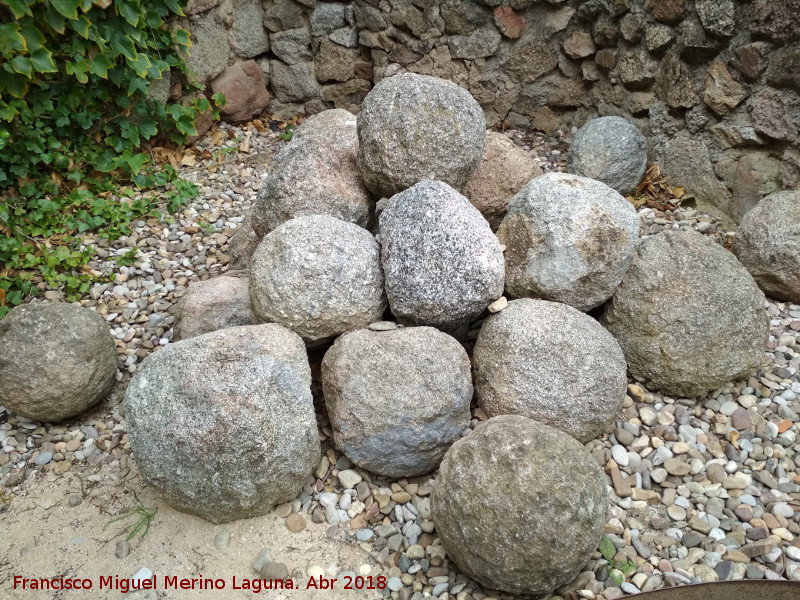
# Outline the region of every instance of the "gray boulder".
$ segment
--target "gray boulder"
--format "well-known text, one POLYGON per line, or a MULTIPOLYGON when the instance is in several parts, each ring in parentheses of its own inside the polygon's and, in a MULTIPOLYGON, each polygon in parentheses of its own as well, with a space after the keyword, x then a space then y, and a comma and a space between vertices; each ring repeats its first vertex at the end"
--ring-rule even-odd
POLYGON ((289 219, 300 216, 323 214, 354 223, 362 227, 368 227, 374 212, 374 203, 363 182, 356 163, 358 140, 356 133, 356 118, 346 110, 335 109, 320 113, 306 120, 294 135, 291 143, 278 154, 272 164, 271 169, 258 190, 256 201, 251 211, 253 229, 259 239, 289 219))
POLYGON ((732 247, 733 252, 753 277, 763 292, 769 296, 777 299, 796 303, 800 303, 800 191, 786 191, 773 194, 763 199, 743 217, 732 247))
POLYGON ((640 131, 632 124, 621 117, 611 116, 593 119, 578 130, 569 149, 567 159, 567 168, 570 173, 598 180, 621 193, 628 194, 636 188, 645 172, 647 160, 647 141, 640 131))
POLYGON ((407 73, 382 80, 367 94, 358 117, 358 164, 367 187, 376 195, 387 198, 412 186, 423 179, 436 179, 447 183, 458 190, 462 189, 477 166, 483 153, 485 138, 485 120, 481 107, 469 93, 452 82, 428 76, 407 73))
POLYGON ((311 393, 311 373, 305 349, 299 336, 275 324, 224 329, 170 345, 146 358, 130 383, 124 400, 132 453, 144 480, 176 508, 217 523, 267 514, 275 505, 294 499, 318 462, 321 454, 311 393))
POLYGON ((256 250, 250 273, 250 294, 253 312, 260 321, 278 323, 298 333, 310 347, 319 345, 350 329, 358 329, 381 319, 386 307, 378 244, 369 232, 357 226, 326 215, 317 215, 296 218, 286 222, 264 238, 256 250))
POLYGON ((392 313, 403 324, 430 325, 446 330, 456 330, 476 317, 503 293, 504 268, 501 248, 488 223, 468 200, 444 182, 425 180, 391 198, 380 217, 381 243, 381 259, 385 275, 387 296, 392 313))
POLYGON ((469 359, 463 347, 452 337, 428 326, 381 331, 360 330, 340 336, 325 355, 322 365, 322 385, 336 445, 358 466, 388 477, 411 477, 434 471, 446 451, 469 425, 472 393, 469 359))
POLYGON ((228 252, 230 257, 229 270, 238 270, 249 271, 251 261, 257 247, 261 239, 253 229, 251 211, 248 211, 245 215, 243 220, 230 239, 228 252))
POLYGON ((492 230, 496 230, 505 215, 510 199, 526 185, 529 181, 542 174, 542 170, 529 153, 518 146, 506 136, 499 132, 487 131, 485 149, 480 162, 463 191, 465 197, 477 208, 490 224, 492 230))
POLYGON ((478 336, 473 355, 475 386, 478 403, 489 416, 504 414, 519 414, 563 431, 585 443, 601 435, 620 413, 625 396, 626 384, 626 363, 622 350, 612 335, 591 317, 567 305, 540 300, 523 299, 511 301, 505 309, 487 318, 478 336))
POLYGON ((249 282, 246 277, 232 277, 225 274, 203 281, 192 283, 177 305, 172 341, 179 341, 213 331, 230 327, 257 324, 256 319, 250 307, 249 282))
POLYGON ((768 314, 764 308, 765 298, 753 279, 733 255, 706 237, 694 232, 663 232, 641 241, 629 270, 620 286, 604 309, 600 322, 616 337, 625 354, 630 374, 655 390, 678 397, 698 397, 729 382, 748 377, 761 362, 768 333, 768 314))
POLYGON ((601 538, 607 505, 605 477, 587 450, 572 437, 538 422, 519 416, 506 415, 493 418, 450 448, 441 465, 431 504, 436 531, 447 553, 462 571, 486 587, 520 595, 543 595, 574 579, 597 548, 601 538))
POLYGON ((561 173, 549 173, 530 182, 511 200, 506 216, 498 229, 497 238, 505 245, 506 287, 512 297, 536 297, 569 304, 585 312, 600 305, 610 297, 622 279, 631 262, 638 237, 639 223, 634 207, 618 193, 601 182, 578 176, 561 173))
POLYGON ((11 411, 28 418, 48 422, 57 422, 80 413, 108 395, 114 386, 118 362, 114 341, 103 318, 90 309, 64 303, 37 303, 18 306, 0 320, 0 389, 2 393, 1 403, 11 411))

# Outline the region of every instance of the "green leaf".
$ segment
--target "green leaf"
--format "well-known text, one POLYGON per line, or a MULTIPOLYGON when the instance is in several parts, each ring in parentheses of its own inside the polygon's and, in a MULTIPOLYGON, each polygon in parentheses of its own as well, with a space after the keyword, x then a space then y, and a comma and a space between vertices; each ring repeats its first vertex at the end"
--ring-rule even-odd
POLYGON ((28 50, 24 36, 21 34, 19 25, 15 23, 0 24, 0 46, 4 53, 22 53, 28 50))
POLYGON ((616 549, 608 536, 604 535, 601 540, 600 551, 602 555, 607 561, 611 561, 616 554, 616 549))
POLYGON ((129 38, 121 35, 117 35, 109 41, 115 58, 120 55, 124 55, 128 60, 136 61, 137 57, 137 53, 133 43, 129 38))
POLYGON ((94 58, 88 60, 89 72, 105 79, 108 75, 107 72, 113 65, 109 58, 106 55, 98 53, 94 58))
POLYGON ((177 0, 164 0, 164 4, 174 13, 180 16, 184 16, 184 13, 177 0))
POLYGON ((68 19, 73 20, 77 19, 78 16, 77 11, 78 6, 81 5, 81 0, 50 0, 50 3, 56 11, 68 19))
POLYGON ((64 17, 49 5, 47 5, 44 12, 44 20, 52 29, 58 33, 63 34, 65 31, 65 21, 64 17))
POLYGON ((226 105, 226 99, 223 93, 216 93, 212 95, 212 99, 218 108, 223 107, 226 105))
POLYGON ((80 83, 88 83, 88 78, 87 74, 89 67, 85 59, 80 61, 76 62, 66 61, 66 70, 67 74, 75 76, 80 83))
POLYGON ((28 22, 26 22, 21 28, 21 32, 24 38, 25 38, 27 51, 31 53, 39 49, 44 47, 45 41, 45 37, 35 26, 28 22))
POLYGON ((70 23, 71 27, 80 35, 85 39, 89 39, 89 32, 91 25, 91 23, 85 15, 80 15, 74 20, 70 23))
POLYGON ((146 139, 153 137, 157 132, 157 127, 155 122, 150 119, 146 119, 140 123, 139 128, 139 133, 146 139))
POLYGON ((52 53, 44 48, 40 48, 31 55, 30 59, 33 67, 37 72, 44 73, 50 73, 57 72, 58 70, 55 63, 52 58, 52 53))
POLYGON ((146 95, 148 91, 148 85, 146 80, 139 77, 130 79, 128 87, 128 94, 131 95, 138 93, 146 95))
POLYGON ((136 72, 139 77, 144 78, 147 76, 148 69, 151 67, 151 63, 147 55, 142 53, 136 55, 135 59, 126 58, 127 64, 136 72))
POLYGON ((12 96, 16 98, 23 98, 27 92, 29 79, 23 75, 8 72, 4 70, 0 70, 0 92, 6 91, 12 96))
POLYGON ((3 4, 6 4, 11 11, 14 15, 16 19, 20 19, 26 16, 32 16, 30 9, 23 0, 4 0, 3 4))
POLYGON ((118 14, 121 16, 133 26, 137 26, 141 13, 137 6, 132 5, 124 0, 118 0, 117 5, 118 14))
POLYGON ((192 44, 191 39, 189 31, 184 29, 178 29, 173 32, 175 43, 182 48, 186 49, 190 48, 192 44))

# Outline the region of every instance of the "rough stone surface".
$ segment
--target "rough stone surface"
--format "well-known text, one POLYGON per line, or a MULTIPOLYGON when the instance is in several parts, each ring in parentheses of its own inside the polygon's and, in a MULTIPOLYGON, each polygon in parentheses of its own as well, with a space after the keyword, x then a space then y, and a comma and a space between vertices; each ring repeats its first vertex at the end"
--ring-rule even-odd
POLYGON ((226 99, 226 105, 220 109, 221 117, 230 122, 240 122, 247 121, 260 114, 267 106, 271 98, 265 84, 262 72, 255 61, 250 60, 230 66, 218 77, 212 81, 211 86, 213 93, 222 93, 226 99))
POLYGON ((755 95, 751 104, 750 109, 754 128, 758 132, 776 140, 791 141, 796 140, 800 131, 800 97, 792 91, 788 90, 779 91, 766 87, 755 95))
POLYGON ((103 318, 90 309, 64 303, 37 303, 18 306, 0 320, 0 386, 3 406, 22 416, 42 421, 56 422, 78 414, 107 396, 114 386, 117 367, 116 351, 113 339, 103 318))
POLYGON ((695 196, 698 201, 708 204, 718 209, 727 210, 730 195, 723 183, 716 178, 707 147, 699 141, 687 135, 680 135, 665 144, 664 174, 672 185, 684 186, 687 192, 695 196))
POLYGON ((517 594, 533 595, 549 593, 559 586, 570 582, 580 571, 599 543, 607 504, 604 477, 591 455, 575 440, 559 431, 526 418, 510 415, 493 418, 466 438, 455 443, 443 459, 432 500, 432 513, 437 533, 448 555, 452 557, 462 571, 487 587, 517 594))
POLYGON ((742 219, 731 249, 755 280, 764 293, 773 298, 800 304, 800 191, 785 191, 770 195, 762 200, 751 210, 742 219))
POLYGON ((369 232, 357 226, 326 215, 299 217, 286 222, 265 237, 256 250, 250 273, 250 293, 253 312, 261 321, 278 323, 298 333, 310 347, 318 345, 348 330, 362 327, 381 319, 386 306, 378 244, 369 232))
POLYGON ((247 278, 223 275, 192 284, 177 305, 172 341, 177 341, 217 330, 236 326, 251 325, 257 322, 250 307, 249 282, 247 278))
POLYGON ((498 239, 505 245, 506 288, 513 297, 537 297, 569 304, 584 311, 600 305, 611 296, 630 265, 638 235, 638 221, 634 207, 619 194, 604 184, 584 177, 560 173, 549 173, 530 182, 511 200, 507 214, 497 232, 498 239))
POLYGON ((253 229, 252 222, 251 211, 247 211, 242 222, 231 237, 229 241, 229 253, 230 257, 229 270, 232 271, 236 270, 249 271, 252 258, 261 239, 253 229))
POLYGON ((434 470, 452 443, 459 439, 470 420, 470 403, 473 391, 468 356, 459 343, 448 335, 430 327, 413 327, 382 331, 359 330, 341 335, 324 357, 322 368, 323 390, 336 444, 355 464, 372 472, 391 477, 417 476, 434 470))
POLYGON ((693 232, 663 232, 643 240, 639 245, 631 267, 602 314, 601 321, 617 339, 625 354, 630 374, 654 389, 680 397, 697 397, 724 384, 747 376, 760 364, 768 329, 768 318, 764 308, 764 297, 752 278, 734 256, 707 238, 693 232))
POLYGON ((307 119, 295 133, 291 142, 274 160, 269 173, 260 186, 251 215, 254 230, 260 238, 291 218, 314 214, 325 214, 368 228, 374 213, 374 203, 362 180, 356 161, 358 142, 355 117, 345 110, 335 109, 325 111, 307 119))
POLYGON ((710 33, 719 37, 730 37, 735 32, 735 6, 733 0, 697 0, 695 6, 700 20, 704 28, 710 33))
POLYGON ((502 295, 504 276, 503 256, 500 245, 486 221, 469 201, 444 182, 425 180, 392 198, 380 217, 381 239, 381 259, 386 279, 386 291, 391 311, 402 324, 430 325, 447 330, 457 329, 478 316, 492 302, 502 295))
POLYGON ((598 180, 621 193, 628 193, 635 189, 644 174, 647 161, 647 141, 635 125, 619 117, 610 116, 591 120, 578 130, 569 149, 567 167, 570 173, 598 180))
POLYGON ((432 77, 408 73, 383 80, 368 93, 358 117, 358 163, 367 187, 379 196, 389 197, 410 187, 423 179, 435 179, 447 183, 458 190, 462 189, 477 166, 483 153, 485 136, 485 123, 483 113, 477 102, 464 90, 453 83, 432 77))
POLYGON ((273 53, 282 61, 289 65, 311 60, 313 56, 311 49, 311 36, 307 27, 300 27, 270 34, 270 39, 273 53))
POLYGON ((230 49, 229 43, 224 29, 214 22, 211 17, 206 16, 201 18, 190 27, 192 45, 188 52, 188 56, 185 60, 187 66, 194 74, 199 83, 203 84, 212 78, 217 76, 226 68, 230 49))
POLYGON ((798 0, 756 0, 753 4, 750 23, 750 30, 753 34, 781 43, 786 43, 800 38, 800 22, 797 18, 797 12, 800 7, 798 0))
POLYGON ((275 96, 279 101, 287 103, 302 102, 319 96, 319 87, 315 79, 313 62, 298 62, 294 64, 287 64, 278 60, 270 60, 270 80, 275 96))
POLYGON ((270 42, 268 34, 263 25, 264 9, 261 0, 247 0, 243 3, 239 3, 234 7, 233 16, 233 23, 231 27, 231 46, 238 56, 245 58, 253 58, 270 50, 270 42))
POLYGON ((160 492, 171 505, 217 523, 267 514, 274 505, 293 500, 320 459, 320 448, 311 393, 311 374, 305 348, 299 336, 275 324, 224 329, 170 345, 145 359, 128 387, 125 404, 131 448, 143 479, 160 492))
POLYGON ((747 95, 744 87, 733 79, 724 63, 715 60, 711 65, 707 73, 705 82, 704 101, 717 115, 722 115, 735 108, 747 95))
POLYGON ((490 416, 505 414, 519 414, 563 431, 585 443, 601 435, 620 413, 626 390, 626 365, 622 350, 612 336, 594 319, 567 305, 540 300, 523 299, 512 301, 500 312, 489 317, 482 327, 475 346, 473 358, 476 393, 479 405, 490 416))
POLYGON ((531 180, 542 174, 540 167, 532 160, 531 156, 503 134, 487 130, 485 149, 480 163, 464 189, 464 195, 478 209, 495 231, 505 215, 510 199, 531 180))

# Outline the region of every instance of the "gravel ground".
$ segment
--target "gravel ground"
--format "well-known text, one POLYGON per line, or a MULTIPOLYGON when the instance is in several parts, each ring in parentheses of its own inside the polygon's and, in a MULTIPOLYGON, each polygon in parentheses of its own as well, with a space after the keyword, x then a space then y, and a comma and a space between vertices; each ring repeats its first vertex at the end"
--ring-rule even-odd
MULTIPOLYGON (((800 376, 800 306, 770 301, 771 333, 762 366, 750 379, 730 384, 697 401, 671 398, 650 392, 631 380, 623 411, 613 433, 586 444, 607 475, 609 503, 605 532, 617 551, 612 565, 597 552, 576 580, 557 591, 561 596, 610 599, 667 586, 732 579, 800 579, 800 376), (636 566, 620 586, 617 568, 628 559, 636 566)), ((103 476, 103 464, 122 462, 132 468, 122 400, 124 386, 145 356, 170 342, 175 304, 190 284, 227 271, 229 241, 250 206, 271 158, 285 143, 272 130, 244 129, 222 124, 215 139, 209 134, 196 144, 197 164, 180 168, 183 177, 200 185, 200 198, 172 219, 137 221, 132 235, 110 243, 86 238, 98 251, 89 267, 101 273, 112 269, 107 257, 139 249, 133 266, 116 268, 114 283, 96 284, 80 303, 98 311, 110 325, 119 353, 118 389, 107 402, 78 418, 54 425, 30 421, 0 408, 0 514, 15 495, 51 471, 58 476, 69 473, 89 482, 103 476), (236 150, 245 142, 248 151, 236 150)), ((431 522, 429 497, 435 482, 431 477, 383 481, 355 468, 333 447, 332 434, 316 389, 320 434, 326 453, 299 499, 276 509, 290 531, 300 530, 306 521, 330 525, 329 535, 361 546, 384 570, 392 598, 417 599, 428 593, 445 600, 512 598, 487 591, 450 567, 431 522)), ((688 207, 667 211, 639 208, 642 237, 666 229, 695 229, 727 245, 734 235, 715 219, 688 207)), ((544 170, 565 170, 564 137, 548 138, 511 130, 505 133, 538 159, 544 170)), ((470 426, 475 429, 487 417, 477 408, 470 426)), ((318 379, 320 354, 310 357, 318 379)), ((47 291, 47 299, 60 299, 58 291, 47 291)), ((308 574, 326 572, 321 566, 313 566, 308 574)), ((337 576, 348 576, 346 564, 337 576)))

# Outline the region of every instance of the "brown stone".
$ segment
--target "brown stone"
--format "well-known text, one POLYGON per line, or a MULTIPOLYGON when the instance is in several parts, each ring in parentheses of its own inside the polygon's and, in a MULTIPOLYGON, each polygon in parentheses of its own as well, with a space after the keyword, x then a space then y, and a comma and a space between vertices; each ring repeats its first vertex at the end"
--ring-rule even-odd
POLYGON ((516 49, 504 66, 506 70, 517 78, 521 83, 526 84, 534 82, 540 77, 556 68, 558 61, 557 57, 548 47, 545 42, 536 40, 516 49))
POLYGON ((220 114, 226 121, 235 122, 241 122, 246 121, 258 115, 265 109, 271 98, 265 84, 262 72, 255 61, 249 60, 229 67, 220 75, 211 82, 211 88, 214 94, 220 93, 224 95, 226 99, 225 107, 220 108, 220 114))
POLYGON ((692 81, 688 69, 675 52, 669 52, 660 64, 656 80, 655 90, 658 97, 670 107, 675 108, 690 108, 699 102, 699 98, 692 89, 692 81))
POLYGON ((76 439, 72 439, 67 442, 66 445, 65 449, 69 452, 74 452, 80 449, 81 445, 82 445, 80 441, 76 439))
POLYGON ((667 23, 675 23, 681 20, 684 16, 685 0, 647 0, 644 9, 650 11, 654 18, 659 21, 667 23))
POLYGON ((750 563, 750 558, 746 554, 738 550, 728 550, 723 556, 723 560, 725 560, 737 563, 750 563))
POLYGON ((798 124, 792 114, 797 112, 800 107, 800 100, 795 93, 788 91, 780 92, 770 88, 765 88, 755 95, 750 107, 754 127, 758 132, 777 140, 794 141, 798 135, 798 124))
POLYGON ((303 516, 297 513, 291 513, 286 519, 286 525, 289 530, 294 533, 297 533, 304 530, 306 527, 306 522, 303 516))
MULTIPOLYGON (((765 196, 773 192, 778 191, 781 165, 779 161, 771 157, 768 153, 754 152, 748 152, 737 163, 735 172, 731 186, 732 190, 730 213, 738 221, 765 196)), ((741 417, 737 417, 737 413, 742 409, 738 409, 733 415, 734 427, 741 430, 751 429, 752 419, 749 423, 741 417), (737 424, 743 427, 740 429, 737 424)))
POLYGON ((616 49, 605 48, 597 52, 595 56, 595 61, 598 66, 608 70, 613 69, 616 64, 618 53, 616 49))
POLYGON ((178 341, 229 327, 244 325, 254 325, 257 321, 250 308, 249 279, 222 275, 207 280, 192 283, 185 294, 178 303, 175 313, 173 341, 178 341))
POLYGON ((618 468, 614 467, 609 470, 609 472, 615 492, 620 498, 629 497, 632 495, 632 489, 625 476, 620 472, 618 468))
POLYGON ((688 463, 683 461, 678 458, 673 457, 666 460, 664 466, 668 473, 678 476, 682 476, 687 474, 691 471, 691 467, 688 463))
POLYGON ((564 41, 562 46, 565 52, 570 58, 579 59, 590 56, 596 52, 596 47, 591 35, 581 31, 575 31, 564 41))
POLYGON ((732 78, 725 64, 719 61, 714 61, 707 72, 705 80, 704 102, 719 115, 723 115, 737 106, 747 95, 744 88, 732 78))
POLYGON ((638 501, 642 501, 646 502, 650 504, 657 504, 659 500, 659 495, 656 491, 652 490, 646 490, 637 488, 633 488, 631 496, 633 500, 638 501))
POLYGON ((758 79, 764 72, 767 68, 770 45, 763 42, 754 42, 740 47, 736 49, 735 53, 737 61, 737 67, 744 77, 751 81, 758 79))
POLYGON ((332 42, 324 38, 320 44, 317 54, 314 60, 314 66, 316 78, 320 83, 335 81, 340 82, 349 80, 355 76, 354 69, 360 55, 358 49, 351 49, 332 42))
POLYGON ((494 11, 494 20, 497 27, 504 36, 511 39, 517 39, 526 31, 529 26, 529 20, 523 15, 521 15, 508 6, 499 6, 494 11))
POLYGON ((767 83, 775 87, 793 87, 800 90, 800 46, 794 45, 775 50, 769 58, 769 65, 766 72, 767 83))
POLYGON ((775 548, 774 542, 767 540, 762 540, 746 544, 741 547, 741 552, 746 556, 750 558, 767 554, 775 548))
POLYGON ((695 515, 690 518, 688 522, 688 526, 698 532, 704 534, 708 534, 711 530, 710 524, 695 515))
POLYGON ((754 36, 761 37, 783 43, 789 42, 800 38, 800 20, 798 16, 800 12, 800 0, 755 0, 753 3, 750 22, 750 31, 754 36))
POLYGON ((558 117, 549 107, 544 106, 535 111, 530 117, 530 123, 532 128, 543 132, 550 133, 556 130, 559 124, 558 117))

